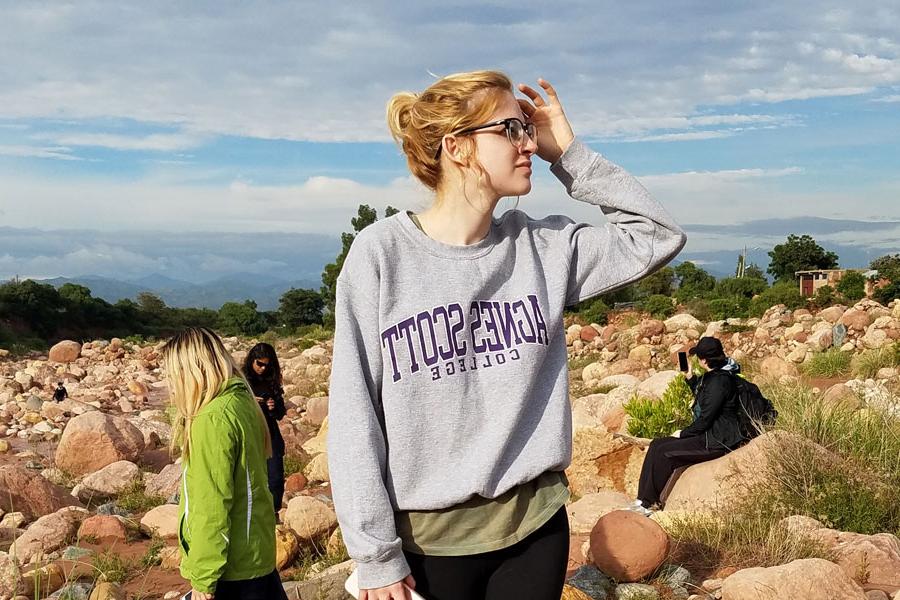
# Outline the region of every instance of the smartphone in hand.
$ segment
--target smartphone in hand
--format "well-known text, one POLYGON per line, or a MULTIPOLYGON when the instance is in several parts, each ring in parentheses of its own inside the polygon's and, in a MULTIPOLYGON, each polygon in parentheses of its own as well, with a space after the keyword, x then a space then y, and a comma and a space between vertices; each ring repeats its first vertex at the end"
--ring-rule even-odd
POLYGON ((688 373, 690 369, 687 352, 678 352, 678 359, 679 369, 681 372, 688 373))

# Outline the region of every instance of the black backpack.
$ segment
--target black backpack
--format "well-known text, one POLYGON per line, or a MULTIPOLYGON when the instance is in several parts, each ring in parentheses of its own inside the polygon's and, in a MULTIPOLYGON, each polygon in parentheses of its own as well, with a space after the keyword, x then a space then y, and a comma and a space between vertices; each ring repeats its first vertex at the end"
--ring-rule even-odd
POLYGON ((771 401, 762 394, 757 385, 739 376, 735 376, 737 388, 737 397, 739 405, 738 417, 742 436, 747 440, 755 438, 765 429, 775 424, 778 414, 771 401))

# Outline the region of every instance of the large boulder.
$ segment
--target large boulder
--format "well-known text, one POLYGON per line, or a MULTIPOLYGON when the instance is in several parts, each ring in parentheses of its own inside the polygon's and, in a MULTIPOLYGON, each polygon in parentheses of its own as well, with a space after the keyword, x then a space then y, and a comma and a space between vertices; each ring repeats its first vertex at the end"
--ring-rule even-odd
POLYGON ((303 422, 316 426, 321 426, 328 414, 328 409, 329 397, 317 397, 309 399, 306 405, 306 410, 302 418, 303 422))
POLYGON ((109 415, 96 411, 87 412, 72 419, 65 428, 56 453, 56 462, 58 467, 73 475, 82 475, 94 472, 112 463, 123 460, 137 462, 145 448, 144 437, 138 429, 124 418, 109 415))
POLYGON ((654 337, 663 335, 666 331, 666 325, 662 321, 655 319, 645 319, 638 326, 639 337, 652 339, 654 337))
POLYGON ((53 513, 67 506, 81 505, 65 489, 52 483, 34 471, 15 465, 0 466, 0 510, 7 512, 17 511, 23 514, 30 520, 53 513))
POLYGON ((107 546, 117 543, 125 543, 127 540, 127 531, 122 519, 120 517, 111 515, 97 515, 86 518, 82 523, 78 532, 79 540, 92 539, 107 546))
POLYGON ((301 541, 310 542, 322 535, 331 531, 337 524, 337 519, 333 510, 326 504, 320 500, 307 496, 297 496, 289 501, 284 518, 284 522, 298 537, 301 541))
POLYGON ((599 519, 590 535, 590 549, 594 564, 604 573, 621 582, 635 582, 649 576, 661 566, 669 552, 669 538, 665 531, 654 521, 632 511, 621 510, 609 513, 599 519))
POLYGON ((807 340, 807 343, 810 348, 815 351, 823 351, 831 347, 833 343, 833 336, 831 328, 820 329, 811 333, 807 340))
POLYGON ((760 363, 760 373, 765 377, 775 379, 779 379, 783 377, 790 377, 795 378, 799 376, 799 371, 796 365, 776 356, 768 356, 760 363))
POLYGON ((662 398, 664 393, 673 380, 679 376, 678 372, 673 370, 659 371, 639 384, 637 388, 637 394, 640 396, 658 399, 662 398))
POLYGON ((149 510, 140 521, 140 529, 147 535, 153 536, 154 535, 163 539, 178 539, 179 507, 173 504, 165 504, 149 510))
POLYGON ((847 308, 841 305, 835 305, 824 309, 816 315, 819 319, 826 321, 829 323, 836 323, 840 320, 847 308))
POLYGON ((79 507, 66 507, 58 511, 40 518, 36 521, 16 540, 11 548, 10 553, 15 555, 22 564, 28 563, 43 559, 45 555, 58 550, 64 546, 69 540, 75 536, 83 520, 89 516, 88 511, 79 507))
POLYGON ((705 330, 701 321, 687 313, 680 313, 682 314, 677 314, 665 320, 665 328, 668 333, 675 333, 679 331, 691 329, 699 332, 705 330))
POLYGON ((813 539, 833 552, 834 560, 850 578, 859 579, 863 574, 866 580, 857 582, 875 585, 900 587, 900 539, 895 535, 888 533, 868 535, 831 529, 814 519, 803 516, 790 516, 781 521, 783 526, 798 535, 813 539))
POLYGON ((297 556, 300 548, 298 540, 295 533, 288 527, 281 525, 276 527, 276 567, 279 571, 283 569, 288 565, 293 563, 297 556))
POLYGON ((808 448, 813 455, 829 461, 832 455, 825 449, 802 437, 782 432, 776 431, 763 434, 740 448, 720 458, 693 465, 683 472, 672 488, 665 505, 665 511, 686 511, 694 513, 707 510, 723 510, 744 496, 748 489, 765 483, 768 471, 768 457, 774 452, 796 451, 800 448, 808 448))
POLYGON ((328 482, 330 479, 328 468, 328 464, 327 453, 320 453, 311 458, 308 464, 303 468, 303 474, 306 478, 308 482, 319 483, 328 482))
POLYGON ((606 490, 613 490, 625 493, 636 492, 634 482, 638 476, 643 458, 643 450, 613 436, 606 428, 602 427, 582 428, 575 431, 574 436, 572 461, 565 471, 572 493, 582 496, 606 490))
POLYGON ((608 425, 608 418, 620 410, 624 416, 622 406, 625 401, 619 395, 605 394, 592 394, 575 399, 572 404, 573 424, 573 429, 588 428, 593 428, 604 426, 611 429, 608 425))
POLYGON ((823 404, 836 407, 842 407, 852 409, 859 409, 862 405, 862 401, 859 394, 843 383, 836 383, 828 388, 822 395, 823 404))
POLYGON ((844 313, 840 320, 840 323, 846 326, 848 330, 859 332, 865 331, 874 319, 866 312, 855 308, 851 308, 844 313))
POLYGON ((18 584, 18 595, 13 600, 20 600, 24 598, 60 598, 58 592, 66 583, 67 577, 61 565, 56 562, 41 566, 36 566, 21 573, 21 580, 18 584))
POLYGON ((845 574, 839 566, 826 560, 816 558, 797 560, 787 564, 768 568, 753 568, 740 570, 725 579, 722 586, 722 599, 727 600, 866 600, 866 596, 861 587, 845 574))
POLYGON ((145 487, 145 493, 149 496, 159 496, 167 499, 173 496, 178 490, 180 485, 182 473, 181 465, 176 463, 167 465, 157 474, 152 477, 147 483, 145 487))
POLYGON ((601 517, 614 511, 626 509, 632 502, 631 498, 624 494, 610 490, 603 491, 587 494, 566 507, 569 518, 570 530, 572 534, 589 534, 601 517))
POLYGON ((81 356, 82 345, 76 341, 66 340, 56 344, 50 349, 49 356, 49 361, 59 363, 70 363, 75 361, 81 356))
POLYGON ((140 477, 140 468, 132 462, 123 460, 112 463, 89 475, 77 486, 77 495, 83 502, 102 500, 107 499, 120 493, 132 485, 134 481, 140 477))

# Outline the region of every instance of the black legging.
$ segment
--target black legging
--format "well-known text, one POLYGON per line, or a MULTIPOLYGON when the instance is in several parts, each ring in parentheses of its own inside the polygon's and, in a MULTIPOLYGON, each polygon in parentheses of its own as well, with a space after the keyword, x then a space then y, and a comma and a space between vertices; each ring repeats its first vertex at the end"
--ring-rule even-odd
POLYGON ((540 600, 559 600, 563 588, 568 561, 569 529, 567 513, 563 507, 546 523, 523 540, 507 548, 479 554, 463 556, 429 556, 404 552, 416 583, 416 591, 428 600, 504 600, 519 599, 540 600))
POLYGON ((267 459, 268 481, 268 486, 273 498, 276 516, 281 509, 283 500, 285 483, 284 472, 284 456, 274 455, 267 459))
POLYGON ((214 596, 216 600, 288 600, 277 571, 274 571, 268 575, 254 579, 233 581, 220 580, 217 584, 214 596))
POLYGON ((638 492, 638 498, 647 509, 660 501, 660 496, 673 472, 679 467, 703 462, 724 456, 727 452, 725 448, 711 449, 706 448, 705 434, 686 438, 667 437, 654 439, 650 444, 645 458, 640 476, 638 492))

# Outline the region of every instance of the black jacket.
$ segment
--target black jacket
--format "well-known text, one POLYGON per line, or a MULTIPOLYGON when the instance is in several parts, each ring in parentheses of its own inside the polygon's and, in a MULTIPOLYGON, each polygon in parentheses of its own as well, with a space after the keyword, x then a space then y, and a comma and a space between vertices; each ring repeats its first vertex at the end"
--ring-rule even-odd
POLYGON ((687 380, 694 394, 695 399, 694 406, 695 419, 691 425, 682 430, 680 437, 684 438, 704 435, 707 450, 724 447, 731 450, 741 445, 744 439, 741 433, 738 413, 740 409, 735 376, 731 373, 717 368, 705 373, 700 377, 693 377, 687 380))
POLYGON ((252 379, 248 379, 255 396, 274 399, 275 409, 269 410, 264 400, 260 405, 266 420, 271 437, 273 456, 285 456, 285 443, 277 422, 285 416, 286 412, 283 388, 279 385, 252 379))

